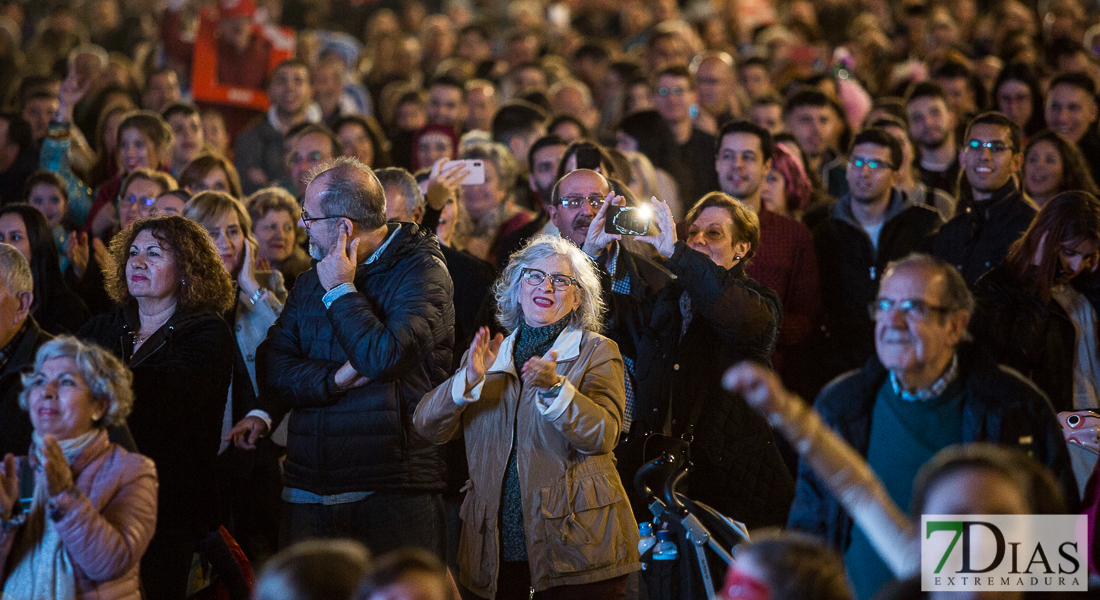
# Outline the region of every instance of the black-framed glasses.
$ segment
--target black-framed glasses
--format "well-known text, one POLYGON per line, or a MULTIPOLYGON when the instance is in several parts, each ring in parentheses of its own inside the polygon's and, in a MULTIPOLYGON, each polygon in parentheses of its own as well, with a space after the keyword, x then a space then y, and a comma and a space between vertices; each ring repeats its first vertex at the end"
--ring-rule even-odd
POLYGON ((336 218, 345 218, 352 219, 344 215, 332 215, 316 217, 310 217, 306 211, 302 210, 301 216, 301 220, 304 224, 308 226, 312 222, 336 218))
POLYGON ((577 285, 577 280, 573 277, 557 273, 549 274, 536 268, 525 268, 521 270, 521 275, 528 284, 534 286, 541 286, 548 276, 555 290, 562 291, 566 290, 572 285, 577 285))
POLYGON ((869 314, 872 320, 876 320, 894 309, 898 310, 907 321, 926 321, 933 312, 944 314, 949 313, 956 309, 947 307, 931 305, 919 299, 894 300, 886 298, 879 298, 869 303, 868 308, 869 314))
POLYGON ((559 199, 563 207, 571 209, 580 207, 587 202, 590 207, 598 210, 605 200, 604 196, 596 194, 586 196, 564 196, 559 199))
POLYGON ((972 139, 967 142, 966 147, 972 150, 980 150, 983 148, 987 148, 994 154, 1000 154, 1006 151, 1015 151, 1016 147, 1007 144, 1000 140, 988 141, 984 142, 980 140, 972 139))
POLYGON ((666 97, 670 95, 677 96, 683 95, 686 91, 684 87, 675 86, 673 87, 661 87, 657 89, 657 93, 659 96, 666 97))
POLYGON ((858 169, 862 169, 865 165, 873 171, 877 171, 887 169, 893 170, 893 165, 888 162, 881 160, 857 156, 852 156, 849 161, 851 165, 858 169))

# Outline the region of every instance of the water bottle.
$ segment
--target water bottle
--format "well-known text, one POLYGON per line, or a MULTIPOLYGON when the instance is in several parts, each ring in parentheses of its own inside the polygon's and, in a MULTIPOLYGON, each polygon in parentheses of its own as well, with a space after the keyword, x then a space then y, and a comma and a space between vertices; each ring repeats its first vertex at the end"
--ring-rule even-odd
POLYGON ((653 560, 674 560, 678 559, 678 551, 677 544, 670 539, 670 533, 666 530, 659 530, 656 535, 657 544, 655 546, 653 552, 653 560))
POLYGON ((641 538, 638 544, 639 555, 643 555, 658 542, 653 532, 652 524, 649 521, 639 524, 639 534, 641 538))

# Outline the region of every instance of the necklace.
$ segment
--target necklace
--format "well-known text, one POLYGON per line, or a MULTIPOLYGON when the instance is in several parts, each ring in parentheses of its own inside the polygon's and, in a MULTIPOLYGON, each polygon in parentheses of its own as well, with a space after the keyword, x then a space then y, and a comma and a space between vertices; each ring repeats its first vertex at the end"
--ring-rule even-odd
MULTIPOLYGON (((168 321, 175 312, 175 308, 174 304, 171 310, 162 312, 165 316, 158 319, 153 327, 154 323, 149 323, 150 327, 149 327, 154 333, 168 321)), ((133 335, 133 344, 135 347, 147 341, 152 334, 153 333, 142 335, 141 330, 146 328, 142 326, 133 335)))

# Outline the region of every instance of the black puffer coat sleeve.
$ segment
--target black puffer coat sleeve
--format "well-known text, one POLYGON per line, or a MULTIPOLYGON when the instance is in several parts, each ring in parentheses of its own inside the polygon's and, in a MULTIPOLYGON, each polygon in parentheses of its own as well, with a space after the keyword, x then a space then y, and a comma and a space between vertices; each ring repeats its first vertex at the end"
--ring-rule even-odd
POLYGON ((281 314, 269 330, 267 337, 257 349, 257 379, 261 408, 267 412, 275 423, 279 423, 291 408, 320 407, 333 405, 340 399, 335 390, 335 374, 341 364, 332 360, 310 358, 302 344, 301 331, 301 319, 305 316, 306 306, 312 294, 324 293, 313 270, 301 275, 289 296, 281 314))
POLYGON ((418 272, 407 270, 392 283, 393 295, 386 303, 391 309, 383 313, 361 292, 348 293, 336 300, 327 311, 338 341, 357 372, 373 381, 392 381, 402 378, 410 369, 426 360, 437 350, 439 343, 433 330, 433 324, 446 322, 443 309, 452 302, 452 294, 444 265, 433 272, 427 268, 418 272), (430 273, 438 276, 426 276, 430 273))

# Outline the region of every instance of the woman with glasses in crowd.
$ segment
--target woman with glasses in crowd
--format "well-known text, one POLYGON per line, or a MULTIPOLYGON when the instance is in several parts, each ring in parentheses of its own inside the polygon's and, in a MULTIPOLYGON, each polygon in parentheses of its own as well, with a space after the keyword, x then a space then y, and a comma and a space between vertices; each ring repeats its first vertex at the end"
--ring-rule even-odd
POLYGON ((539 235, 514 255, 495 286, 499 322, 511 335, 491 337, 487 327, 478 332, 456 374, 424 398, 414 414, 414 424, 423 437, 440 444, 464 435, 470 477, 461 511, 463 526, 458 559, 462 584, 478 595, 503 599, 527 599, 533 587, 536 593, 551 590, 562 597, 624 598, 627 574, 639 569, 637 527, 612 454, 622 429, 625 398, 622 359, 615 344, 599 334, 604 310, 598 276, 589 258, 568 239, 539 235))

